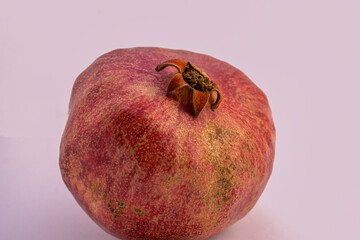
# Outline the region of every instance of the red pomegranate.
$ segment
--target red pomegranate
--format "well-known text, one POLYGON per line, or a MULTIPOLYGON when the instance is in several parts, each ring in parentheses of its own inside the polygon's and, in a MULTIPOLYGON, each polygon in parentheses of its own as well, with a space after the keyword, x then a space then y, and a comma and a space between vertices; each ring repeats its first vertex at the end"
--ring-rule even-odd
POLYGON ((69 117, 62 138, 60 149, 60 168, 64 182, 79 204, 92 219, 107 232, 121 239, 151 239, 155 240, 206 239, 219 233, 227 227, 246 215, 255 204, 263 191, 272 171, 275 143, 275 130, 268 101, 262 91, 239 70, 226 63, 209 56, 186 51, 157 48, 133 48, 115 50, 100 57, 78 76, 74 84, 69 106, 69 117))

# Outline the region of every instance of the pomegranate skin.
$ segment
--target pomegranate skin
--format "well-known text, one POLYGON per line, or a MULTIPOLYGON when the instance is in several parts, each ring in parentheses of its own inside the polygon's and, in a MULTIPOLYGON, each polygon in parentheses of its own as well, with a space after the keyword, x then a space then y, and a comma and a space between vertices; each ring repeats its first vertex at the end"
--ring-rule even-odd
POLYGON ((144 239, 163 240, 207 239, 217 234, 247 214, 255 204, 263 191, 271 174, 275 148, 275 130, 268 101, 263 92, 242 72, 229 64, 206 55, 180 50, 146 47, 115 50, 101 56, 78 76, 74 84, 69 105, 69 116, 62 138, 60 148, 60 168, 64 182, 79 204, 90 217, 107 232, 121 239, 144 239), (181 59, 191 62, 205 71, 212 81, 219 86, 222 96, 222 101, 217 110, 213 112, 207 105, 198 117, 194 117, 184 105, 175 96, 166 92, 170 79, 176 72, 175 68, 169 67, 160 72, 154 70, 157 65, 169 59, 181 59))

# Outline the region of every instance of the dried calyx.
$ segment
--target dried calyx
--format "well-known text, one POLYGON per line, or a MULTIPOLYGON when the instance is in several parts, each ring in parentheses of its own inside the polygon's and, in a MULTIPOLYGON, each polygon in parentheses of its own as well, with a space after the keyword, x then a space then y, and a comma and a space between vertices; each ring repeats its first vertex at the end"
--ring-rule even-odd
POLYGON ((207 92, 205 91, 210 91, 214 88, 213 83, 206 74, 199 69, 194 66, 191 62, 187 62, 185 68, 184 72, 182 74, 183 77, 186 82, 192 87, 200 91, 207 92))
POLYGON ((172 66, 177 68, 178 72, 171 80, 168 86, 167 93, 177 90, 182 90, 180 91, 175 91, 178 92, 178 97, 185 102, 190 104, 194 115, 197 117, 202 110, 208 103, 213 111, 218 107, 222 99, 220 91, 218 85, 210 80, 210 79, 203 70, 199 69, 190 62, 186 62, 180 59, 174 59, 166 61, 160 64, 156 67, 156 71, 160 71, 168 66, 172 66))

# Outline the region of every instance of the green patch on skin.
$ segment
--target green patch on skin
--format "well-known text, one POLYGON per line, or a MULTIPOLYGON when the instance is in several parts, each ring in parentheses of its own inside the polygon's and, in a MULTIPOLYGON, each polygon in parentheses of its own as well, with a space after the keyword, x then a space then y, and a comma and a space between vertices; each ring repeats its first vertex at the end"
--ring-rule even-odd
POLYGON ((139 208, 135 207, 134 206, 133 210, 137 216, 142 217, 144 216, 144 211, 139 208))
POLYGON ((127 206, 126 202, 116 199, 113 201, 109 200, 107 203, 107 206, 114 218, 116 218, 120 217, 122 212, 127 208, 127 206))
POLYGON ((119 209, 124 210, 127 206, 126 202, 120 200, 116 200, 117 205, 119 209))
POLYGON ((215 171, 216 180, 212 185, 210 189, 212 198, 214 198, 214 203, 213 208, 217 211, 221 211, 226 204, 231 200, 231 193, 234 186, 234 176, 235 172, 239 171, 239 167, 233 162, 234 156, 229 155, 233 150, 233 142, 237 137, 236 132, 233 132, 228 128, 219 127, 216 123, 209 128, 211 130, 207 131, 210 150, 207 158, 213 167, 215 171))
POLYGON ((228 202, 231 199, 229 195, 231 193, 233 185, 232 181, 233 177, 232 171, 229 168, 225 167, 217 167, 216 170, 218 174, 219 178, 219 179, 216 183, 218 188, 217 193, 213 196, 216 197, 220 197, 221 202, 224 203, 228 202))
POLYGON ((107 206, 114 218, 118 218, 120 216, 118 212, 113 208, 111 203, 109 202, 108 201, 107 206))

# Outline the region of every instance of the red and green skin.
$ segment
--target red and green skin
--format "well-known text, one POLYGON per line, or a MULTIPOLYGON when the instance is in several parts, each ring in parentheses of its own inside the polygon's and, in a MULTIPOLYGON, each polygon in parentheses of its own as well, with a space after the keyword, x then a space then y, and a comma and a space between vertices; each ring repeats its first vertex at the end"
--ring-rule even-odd
POLYGON ((219 233, 232 224, 246 215, 255 204, 263 191, 272 171, 275 143, 275 130, 268 101, 263 92, 242 72, 229 64, 206 55, 186 51, 157 48, 132 48, 114 50, 96 59, 75 81, 69 106, 69 116, 62 138, 60 149, 60 168, 64 182, 79 204, 92 219, 107 232, 121 239, 143 239, 164 240, 207 239, 219 233), (210 107, 205 107, 198 117, 194 117, 176 97, 166 92, 170 79, 177 71, 171 66, 158 73, 154 69, 157 65, 169 59, 181 59, 191 62, 205 71, 212 81, 218 85, 222 94, 222 102, 216 111, 211 111, 210 107))

